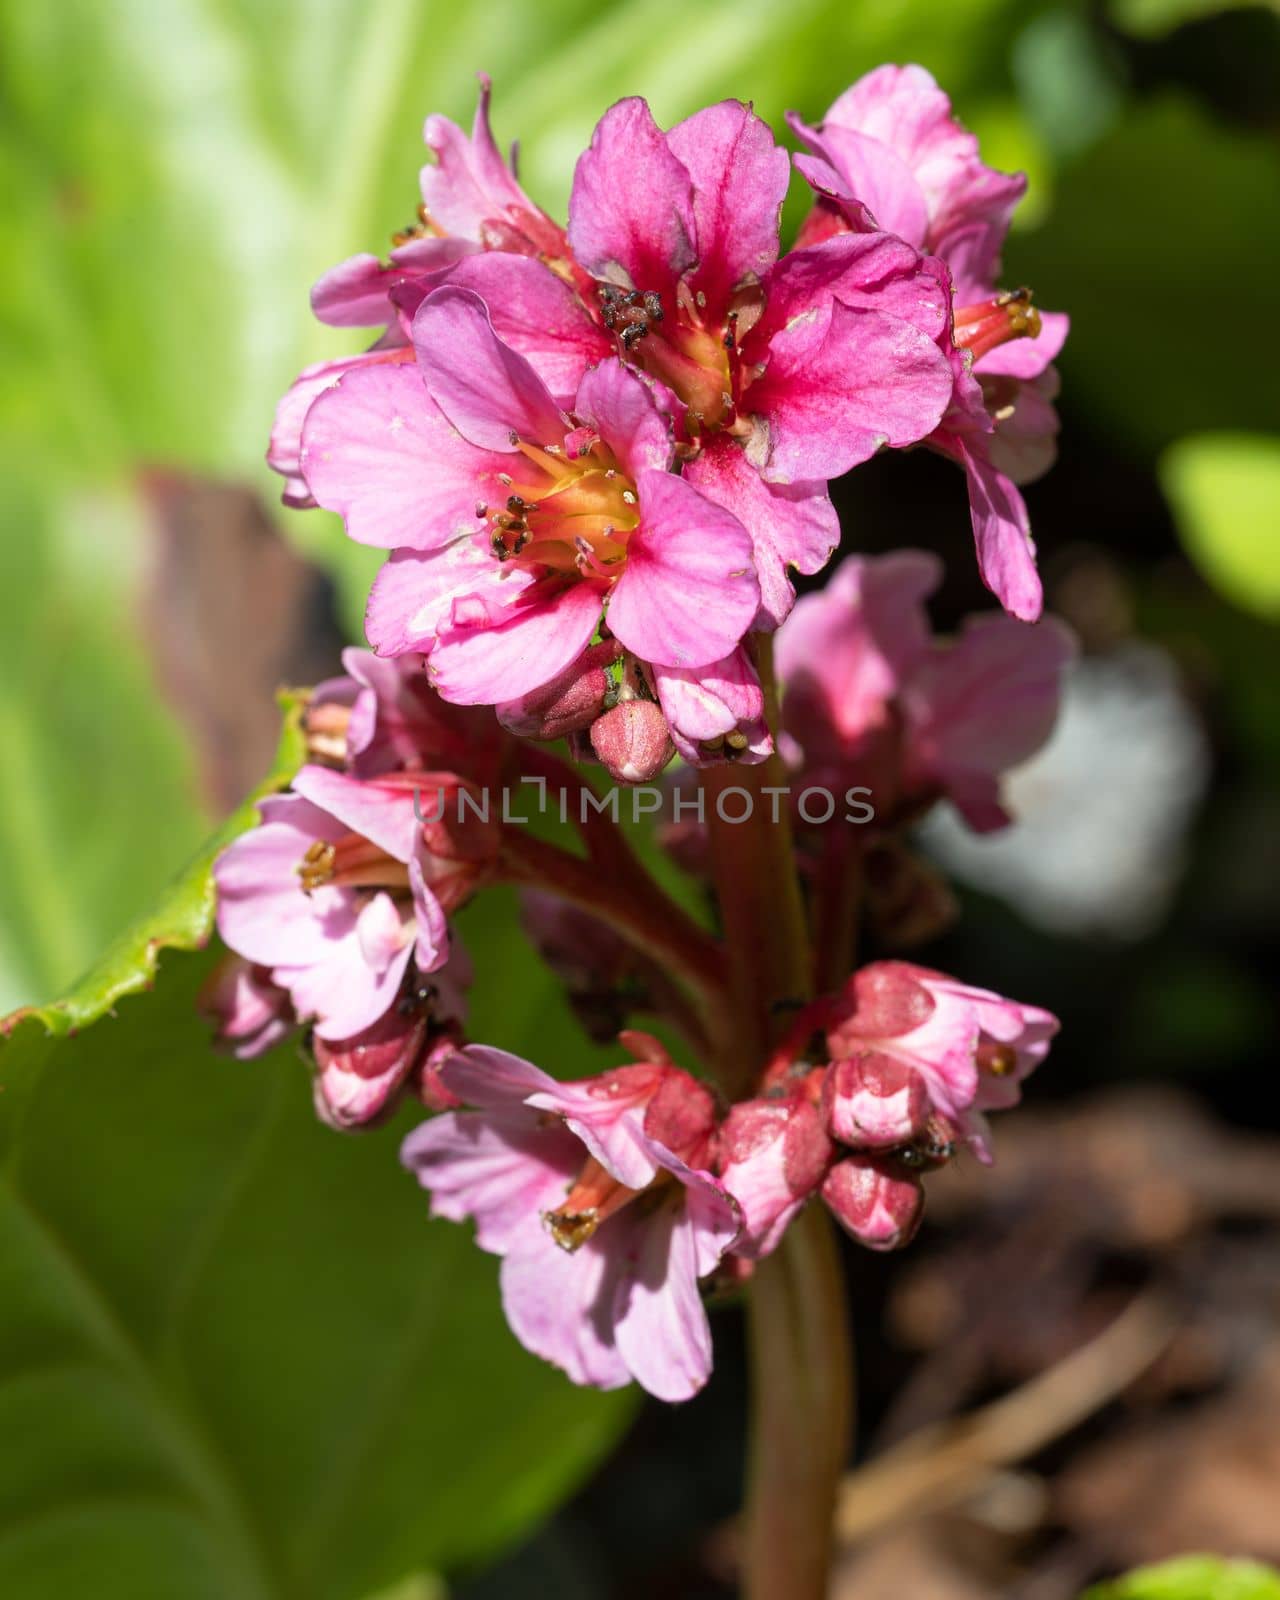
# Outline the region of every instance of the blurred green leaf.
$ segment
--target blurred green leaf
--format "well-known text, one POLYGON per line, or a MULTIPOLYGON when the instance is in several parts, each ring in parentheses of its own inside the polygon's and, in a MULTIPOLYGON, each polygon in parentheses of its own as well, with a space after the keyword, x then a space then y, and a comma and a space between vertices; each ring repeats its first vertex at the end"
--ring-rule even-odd
POLYGON ((1134 35, 1145 37, 1159 37, 1187 23, 1241 7, 1241 0, 1110 0, 1108 11, 1116 26, 1134 35))
POLYGON ((1280 281, 1271 265, 1280 255, 1280 153, 1272 141, 1226 131, 1188 101, 1166 97, 1134 105, 1109 134, 1060 175, 1052 217, 1040 230, 1012 235, 1006 253, 1006 281, 1031 283, 1041 305, 1069 309, 1073 328, 1060 362, 1072 415, 1125 448, 1151 454, 1188 433, 1214 428, 1280 431, 1280 392, 1259 338, 1248 332, 1280 325, 1280 281))
POLYGON ((0 465, 5 491, 0 504, 0 737, 5 781, 0 786, 0 1014, 20 1002, 49 996, 83 970, 128 919, 143 910, 209 827, 197 800, 192 765, 176 724, 158 700, 141 645, 121 624, 130 609, 138 553, 134 507, 126 496, 104 492, 63 493, 37 489, 30 466, 6 447, 0 465))
POLYGON ((155 979, 160 951, 171 948, 190 952, 204 947, 213 931, 216 904, 212 870, 213 861, 226 844, 257 821, 256 801, 287 786, 306 757, 300 717, 302 702, 297 695, 286 692, 281 695, 284 724, 273 772, 201 849, 197 856, 164 894, 159 904, 117 937, 87 973, 53 1004, 25 1007, 0 1021, 0 1041, 19 1028, 39 1026, 52 1035, 72 1034, 99 1020, 123 997, 151 987, 155 979))
POLYGON ((1280 437, 1242 434, 1201 434, 1179 441, 1162 456, 1159 468, 1161 484, 1173 508, 1183 544, 1203 575, 1232 603, 1268 619, 1280 618, 1280 544, 1275 533, 1280 524, 1280 437))
POLYGON ((1259 1564, 1243 1561, 1229 1561, 1213 1556, 1188 1556, 1155 1566, 1139 1569, 1122 1578, 1090 1588, 1081 1600, 1280 1600, 1280 1574, 1259 1564))
POLYGON ((307 1070, 288 1047, 251 1064, 213 1057, 193 1007, 207 958, 167 961, 156 991, 81 1034, 54 1040, 32 1023, 0 1050, 0 1082, 31 1085, 20 1128, 0 1126, 0 1433, 23 1444, 0 1460, 0 1592, 32 1600, 88 1593, 106 1600, 354 1600, 411 1573, 473 1560, 519 1535, 556 1503, 607 1448, 631 1411, 631 1397, 580 1391, 520 1349, 500 1316, 494 1260, 475 1249, 466 1228, 427 1222, 425 1200, 397 1164, 395 1129, 344 1139, 319 1125, 311 1111, 307 1070))

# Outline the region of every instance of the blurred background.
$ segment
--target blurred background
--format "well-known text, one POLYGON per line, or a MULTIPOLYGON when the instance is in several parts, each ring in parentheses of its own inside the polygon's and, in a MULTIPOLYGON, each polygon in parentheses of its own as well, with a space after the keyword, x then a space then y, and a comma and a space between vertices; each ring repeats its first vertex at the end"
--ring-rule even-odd
MULTIPOLYGON (((52 997, 146 906, 271 759, 276 686, 325 676, 358 623, 377 553, 350 546, 327 513, 283 513, 262 458, 276 399, 302 364, 353 346, 309 317, 306 290, 323 269, 412 220, 425 114, 471 119, 477 68, 492 73, 498 139, 518 139, 525 188, 562 215, 574 160, 608 102, 642 92, 664 125, 725 94, 749 98, 778 129, 788 106, 815 120, 848 82, 881 61, 920 61, 936 74, 994 165, 1030 174, 1004 273, 1074 319, 1063 371, 1061 461, 1028 495, 1049 597, 1085 646, 1055 742, 1012 783, 1018 828, 981 842, 939 816, 923 842, 961 887, 965 917, 921 959, 1058 1012, 1065 1028, 1023 1111, 1000 1124, 996 1172, 941 1174, 921 1241, 901 1260, 849 1254, 860 1349, 861 1467, 847 1483, 838 1592, 866 1600, 1071 1600, 1097 1578, 1189 1549, 1280 1559, 1280 1098, 1273 1098, 1280 619, 1280 13, 1201 0, 904 0, 443 6, 433 0, 5 0, 0 58, 0 608, 0 1010, 52 997), (1012 1393, 964 1434, 959 1451, 947 1424, 1012 1393)), ((595 1600, 731 1595, 745 1381, 737 1310, 718 1316, 716 1381, 684 1409, 577 1393, 517 1351, 499 1321, 491 1262, 434 1225, 394 1163, 394 1131, 346 1141, 311 1126, 297 1058, 242 1065, 214 1057, 189 1012, 202 961, 171 958, 147 1026, 129 1009, 51 1062, 0 1190, 0 1592, 11 1595, 421 1600, 437 1595, 595 1600)), ((990 603, 974 572, 961 474, 916 454, 874 461, 838 487, 847 551, 925 544, 948 558, 939 625, 990 603)), ((613 1057, 586 1042, 498 896, 467 932, 481 971, 473 1032, 575 1076, 613 1057)))

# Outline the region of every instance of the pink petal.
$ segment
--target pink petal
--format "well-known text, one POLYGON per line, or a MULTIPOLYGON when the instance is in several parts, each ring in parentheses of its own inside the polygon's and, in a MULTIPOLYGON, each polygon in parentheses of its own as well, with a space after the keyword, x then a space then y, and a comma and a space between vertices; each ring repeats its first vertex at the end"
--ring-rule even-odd
POLYGON ((390 895, 384 892, 379 892, 369 897, 356 918, 356 937, 362 957, 372 973, 382 977, 409 942, 401 915, 390 895))
POLYGON ((453 1055, 441 1074, 445 1086, 467 1104, 491 1110, 502 1110, 525 1105, 531 1095, 542 1093, 555 1093, 559 1087, 557 1081, 526 1060, 494 1047, 471 1045, 453 1055))
POLYGON ((365 352, 358 355, 320 363, 305 368, 278 403, 266 457, 267 465, 287 479, 283 495, 284 503, 297 508, 313 507, 316 503, 302 475, 302 437, 304 422, 312 405, 319 395, 336 383, 341 376, 353 369, 397 359, 396 353, 365 352))
POLYGON ((376 973, 364 959, 356 937, 334 942, 327 960, 302 968, 281 966, 274 969, 275 977, 289 988, 299 1018, 315 1017, 315 1032, 324 1039, 344 1040, 374 1025, 396 1002, 413 948, 408 940, 386 966, 376 973))
POLYGON ((412 794, 400 789, 382 787, 376 781, 363 781, 328 767, 307 764, 293 777, 293 790, 336 819, 347 829, 367 838, 398 861, 406 863, 411 859, 419 829, 414 813, 412 794))
POLYGON ((880 227, 918 248, 926 246, 929 219, 926 198, 909 166, 891 146, 869 135, 834 124, 825 126, 813 148, 828 161, 851 196, 869 209, 880 227))
POLYGON ((585 372, 574 402, 574 413, 595 431, 614 455, 625 474, 636 482, 646 470, 664 472, 670 467, 674 454, 671 419, 659 410, 651 387, 635 370, 612 358, 585 372))
POLYGON ((573 1382, 605 1389, 622 1387, 632 1376, 614 1344, 610 1312, 614 1263, 604 1234, 599 1234, 572 1254, 561 1249, 544 1230, 530 1222, 511 1246, 501 1268, 502 1302, 510 1326, 524 1347, 564 1371, 573 1382))
POLYGON ((840 542, 839 520, 822 482, 768 484, 735 441, 714 436, 693 461, 685 466, 683 476, 707 498, 734 514, 752 536, 756 569, 761 589, 761 611, 756 625, 775 628, 790 610, 795 596, 787 571, 788 567, 810 575, 821 570, 840 542))
POLYGON ((1046 742, 1056 722, 1061 696, 1063 671, 1076 653, 1075 639, 1066 627, 1051 617, 1031 627, 999 613, 967 618, 962 634, 952 645, 938 645, 914 676, 904 699, 909 722, 911 759, 947 785, 952 775, 985 773, 995 777, 1030 757, 1046 742))
POLYGON ((602 587, 588 580, 571 581, 557 592, 529 599, 525 592, 512 591, 512 601, 494 614, 503 620, 442 628, 427 668, 432 682, 444 698, 458 704, 497 704, 537 688, 566 669, 589 642, 599 622, 603 601, 602 587))
POLYGON ((740 647, 723 660, 694 670, 658 666, 653 669, 655 688, 672 737, 685 760, 697 765, 724 759, 723 749, 709 755, 700 746, 739 731, 749 742, 734 758, 747 763, 764 759, 772 750, 772 740, 764 716, 764 700, 756 672, 744 648, 740 647))
POLYGON ((951 295, 945 268, 890 234, 846 233, 786 254, 768 276, 766 313, 750 337, 748 356, 776 332, 813 309, 830 295, 846 305, 903 319, 932 340, 938 339, 950 323, 951 295))
POLYGON ((629 287, 670 296, 678 279, 696 260, 696 221, 690 175, 657 126, 645 101, 635 97, 619 101, 604 114, 594 131, 589 149, 577 160, 569 211, 569 240, 576 258, 592 276, 629 287))
POLYGON ((507 466, 507 457, 481 450, 463 440, 428 396, 420 371, 413 364, 370 366, 350 373, 313 403, 305 423, 302 468, 317 503, 342 515, 348 535, 359 543, 385 548, 436 549, 477 530, 476 504, 504 501, 507 493, 495 476, 507 466))
POLYGON ((637 484, 643 521, 629 539, 626 566, 609 599, 609 628, 622 643, 646 661, 680 667, 704 666, 729 654, 750 626, 759 603, 759 588, 753 566, 753 546, 749 533, 735 517, 699 494, 691 485, 671 473, 645 472, 637 484))
POLYGON ((705 1384, 713 1367, 710 1327, 698 1287, 697 1232, 693 1217, 673 1200, 640 1221, 621 1212, 614 1227, 628 1227, 626 1268, 619 1274, 613 1307, 614 1333, 619 1353, 637 1382, 658 1398, 675 1403, 692 1398, 705 1384))
POLYGON ((802 597, 777 635, 776 668, 787 690, 786 707, 790 724, 793 695, 801 686, 826 727, 850 743, 868 728, 883 722, 887 702, 895 697, 930 649, 931 632, 923 601, 942 582, 942 562, 929 552, 905 550, 878 557, 850 557, 841 564, 824 589, 802 597))
POLYGON ((444 911, 425 879, 420 852, 425 849, 425 842, 420 842, 419 849, 410 863, 410 878, 415 920, 415 963, 419 972, 425 974, 434 972, 445 964, 449 953, 449 937, 447 920, 444 911))
POLYGON ((960 448, 966 475, 979 569, 982 580, 1011 615, 1032 623, 1041 615, 1044 595, 1035 564, 1035 547, 1031 535, 1025 504, 1016 486, 968 443, 962 443, 960 448))
POLYGON ((481 448, 510 454, 515 448, 510 435, 538 444, 560 443, 567 429, 566 420, 530 363, 496 337, 485 302, 471 290, 446 284, 426 297, 413 320, 413 342, 429 394, 466 440, 481 448))
POLYGON ((437 114, 426 118, 424 140, 437 159, 436 164, 423 166, 420 176, 422 195, 433 221, 447 233, 481 241, 486 222, 505 217, 509 211, 536 211, 504 160, 489 126, 490 79, 481 73, 479 98, 470 138, 449 119, 437 114))
POLYGON ((426 653, 434 647, 437 630, 448 625, 455 600, 477 592, 496 591, 500 598, 517 592, 532 580, 521 570, 500 565, 483 545, 472 539, 461 539, 443 549, 425 554, 407 550, 395 552, 376 575, 366 607, 365 624, 367 638, 379 656, 391 657, 412 653, 426 653))
POLYGON ((520 1108, 497 1111, 444 1113, 422 1124, 403 1139, 400 1161, 431 1194, 431 1215, 457 1222, 474 1218, 477 1244, 490 1253, 504 1254, 541 1214, 561 1202, 582 1163, 577 1141, 561 1127, 541 1125, 538 1118, 520 1108))
POLYGON ((888 444, 898 448, 925 438, 937 425, 951 400, 953 383, 949 362, 935 343, 904 320, 830 302, 799 317, 770 341, 768 370, 746 393, 744 408, 766 419, 769 442, 766 473, 772 481, 790 482, 837 477, 888 444))
POLYGON ((538 260, 493 250, 470 258, 449 274, 449 284, 475 291, 486 303, 495 335, 526 359, 558 403, 569 409, 585 370, 613 353, 613 343, 563 278, 538 260))
MULTIPOLYGON (((317 910, 322 906, 332 909, 336 922, 348 900, 344 891, 327 890, 322 901, 303 892, 296 869, 315 840, 336 841, 346 830, 343 824, 299 795, 285 795, 262 807, 264 823, 241 836, 218 857, 213 872, 217 893, 217 929, 228 947, 261 966, 272 967, 286 961, 301 963, 326 958, 332 938, 317 910)), ((346 925, 354 926, 352 915, 346 925)))
POLYGON ((789 183, 790 170, 787 152, 776 144, 771 129, 746 104, 728 99, 694 114, 671 129, 666 141, 691 178, 698 265, 688 281, 691 291, 702 293, 713 313, 726 306, 733 289, 761 278, 778 256, 780 211, 789 183))

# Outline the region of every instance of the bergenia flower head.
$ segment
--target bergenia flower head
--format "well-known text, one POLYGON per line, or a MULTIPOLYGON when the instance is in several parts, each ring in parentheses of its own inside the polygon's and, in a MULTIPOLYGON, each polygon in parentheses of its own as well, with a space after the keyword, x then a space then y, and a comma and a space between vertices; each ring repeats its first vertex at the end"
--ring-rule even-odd
POLYGON ((715 1110, 707 1090, 668 1061, 654 1042, 632 1035, 640 1053, 654 1057, 581 1082, 559 1082, 524 1060, 498 1050, 473 1045, 451 1059, 440 1073, 444 1084, 473 1110, 449 1112, 428 1121, 405 1139, 401 1159, 431 1193, 433 1214, 457 1221, 473 1218, 480 1247, 500 1256, 503 1310, 524 1346, 562 1369, 576 1382, 608 1389, 635 1380, 661 1399, 685 1400, 701 1389, 711 1370, 711 1334, 697 1284, 713 1271, 739 1231, 739 1209, 707 1168, 715 1110))
POLYGON ((976 830, 989 831, 1011 820, 1000 799, 1000 778, 1042 746, 1056 723, 1064 671, 1075 655, 1074 638, 1055 618, 1028 627, 998 613, 970 617, 953 641, 932 636, 924 601, 942 579, 941 562, 926 552, 905 550, 878 557, 849 557, 823 589, 801 599, 777 636, 776 659, 784 689, 782 712, 787 756, 808 778, 838 791, 857 783, 871 788, 881 820, 913 815, 939 797, 948 797, 976 830))
POLYGON ((308 481, 320 502, 343 513, 349 533, 359 541, 398 549, 375 583, 366 628, 379 655, 425 654, 431 679, 444 698, 474 705, 508 701, 548 683, 576 661, 598 630, 606 607, 610 633, 643 661, 699 667, 725 657, 750 627, 760 602, 751 539, 738 520, 675 474, 671 426, 644 380, 615 359, 587 371, 567 416, 525 359, 496 338, 484 301, 469 290, 446 286, 426 299, 413 322, 418 366, 353 371, 311 407, 303 452, 308 481))
POLYGON ((1025 176, 1003 174, 981 163, 977 139, 955 120, 948 98, 924 68, 883 66, 866 75, 836 100, 817 129, 793 118, 788 120, 812 153, 796 157, 797 166, 815 190, 816 206, 800 233, 800 244, 851 232, 884 229, 938 260, 952 289, 955 304, 947 346, 955 375, 954 401, 928 442, 965 468, 980 569, 984 580, 1012 614, 1029 621, 1039 616, 1042 598, 1025 504, 1016 487, 1047 471, 1054 458, 1056 376, 1050 366, 1069 330, 1064 314, 1038 312, 1026 290, 1000 291, 1000 256, 1012 213, 1026 188, 1025 176))

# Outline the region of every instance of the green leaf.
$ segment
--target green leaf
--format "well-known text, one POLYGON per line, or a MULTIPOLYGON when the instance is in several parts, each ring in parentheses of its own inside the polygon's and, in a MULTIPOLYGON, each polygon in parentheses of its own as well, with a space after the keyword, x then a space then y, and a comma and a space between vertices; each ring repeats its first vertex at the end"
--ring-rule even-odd
POLYGON ((165 893, 158 907, 140 918, 115 939, 91 969, 62 997, 49 1005, 24 1007, 0 1019, 0 1040, 20 1028, 40 1024, 48 1034, 63 1035, 84 1029, 109 1012, 122 997, 153 986, 160 951, 167 948, 190 951, 204 948, 213 932, 216 904, 211 867, 218 853, 233 839, 257 821, 257 800, 286 788, 306 757, 301 722, 304 699, 288 690, 279 696, 284 719, 281 740, 272 772, 205 845, 165 893))
POLYGON ((213 1057, 193 1006, 208 957, 167 962, 155 992, 80 1034, 51 1040, 27 1026, 0 1053, 0 1076, 35 1076, 18 1138, 6 1148, 0 1197, 0 1434, 23 1444, 0 1459, 0 1592, 34 1600, 89 1593, 104 1600, 355 1600, 410 1573, 467 1562, 516 1536, 568 1491, 613 1440, 630 1411, 631 1397, 581 1391, 518 1348, 498 1308, 495 1261, 474 1248, 468 1229, 427 1221, 425 1199, 395 1159, 399 1128, 346 1139, 320 1126, 311 1111, 307 1070, 288 1047, 252 1064, 213 1057))
POLYGON ((1081 1600, 1280 1600, 1280 1575, 1272 1569, 1248 1561, 1229 1561, 1213 1556, 1194 1555, 1137 1570, 1124 1577, 1089 1589, 1081 1600))
POLYGON ((1280 437, 1242 434, 1201 434, 1179 441, 1162 456, 1159 469, 1162 487, 1172 506, 1185 548, 1202 573, 1225 597, 1242 608, 1272 620, 1280 617, 1280 543, 1275 535, 1280 522, 1280 437))
POLYGON ((35 475, 48 461, 24 461, 7 445, 0 454, 4 493, 0 508, 0 739, 5 780, 0 785, 0 1014, 17 1003, 54 994, 88 965, 126 920, 144 910, 210 827, 197 801, 191 758, 173 718, 158 700, 135 628, 122 620, 132 614, 139 551, 134 505, 126 495, 102 490, 78 493, 40 486, 35 475))

